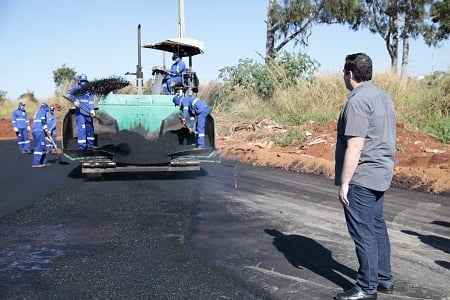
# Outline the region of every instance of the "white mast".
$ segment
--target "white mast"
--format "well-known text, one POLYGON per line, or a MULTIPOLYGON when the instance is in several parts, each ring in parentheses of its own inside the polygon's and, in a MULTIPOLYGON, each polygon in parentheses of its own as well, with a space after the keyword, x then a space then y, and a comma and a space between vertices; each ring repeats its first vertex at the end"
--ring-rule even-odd
POLYGON ((179 32, 179 36, 180 38, 184 38, 185 36, 185 28, 184 11, 184 0, 179 0, 179 12, 178 10, 179 18, 179 22, 178 26, 179 32))

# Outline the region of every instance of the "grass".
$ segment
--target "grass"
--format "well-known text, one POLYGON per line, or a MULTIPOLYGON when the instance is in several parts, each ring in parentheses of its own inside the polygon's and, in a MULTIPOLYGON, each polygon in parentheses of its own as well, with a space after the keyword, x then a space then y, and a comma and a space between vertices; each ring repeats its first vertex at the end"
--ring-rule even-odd
MULTIPOLYGON (((247 122, 259 118, 270 118, 281 124, 290 125, 299 125, 309 121, 313 121, 324 124, 332 120, 336 120, 349 92, 345 87, 341 73, 322 75, 311 81, 298 81, 283 89, 277 88, 270 100, 260 97, 254 92, 237 87, 228 87, 215 82, 216 87, 208 86, 205 90, 209 91, 200 95, 213 104, 218 132, 225 133, 237 123, 247 122), (210 92, 215 89, 223 92, 210 92), (216 98, 210 98, 212 94, 216 98)), ((438 78, 432 76, 422 79, 411 79, 403 80, 398 76, 388 73, 374 74, 373 82, 388 92, 393 99, 396 110, 397 122, 402 123, 410 130, 426 133, 435 137, 443 143, 450 143, 450 75, 446 73, 438 78)))

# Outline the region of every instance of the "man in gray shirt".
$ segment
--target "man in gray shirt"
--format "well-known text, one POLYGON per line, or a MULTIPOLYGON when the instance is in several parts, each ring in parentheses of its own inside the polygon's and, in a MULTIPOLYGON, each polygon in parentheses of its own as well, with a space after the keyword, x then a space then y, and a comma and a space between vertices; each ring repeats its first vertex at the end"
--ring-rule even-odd
POLYGON ((337 294, 336 300, 377 299, 377 292, 393 293, 393 279, 390 260, 390 243, 386 225, 383 216, 384 193, 390 186, 393 175, 393 169, 395 157, 396 125, 394 106, 391 97, 384 91, 372 83, 372 62, 369 56, 363 53, 357 53, 346 56, 343 73, 346 86, 350 91, 346 102, 340 114, 337 126, 337 140, 335 158, 335 185, 339 186, 338 197, 344 208, 345 217, 349 233, 355 243, 359 266, 355 286, 350 290, 337 294))

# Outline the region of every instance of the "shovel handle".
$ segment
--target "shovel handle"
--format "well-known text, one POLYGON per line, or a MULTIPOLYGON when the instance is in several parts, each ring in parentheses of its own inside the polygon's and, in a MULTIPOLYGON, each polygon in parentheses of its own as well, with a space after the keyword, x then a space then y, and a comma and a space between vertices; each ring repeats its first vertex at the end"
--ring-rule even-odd
POLYGON ((182 123, 187 130, 188 128, 188 130, 191 134, 191 130, 186 123, 186 122, 180 115, 179 118, 182 123))
MULTIPOLYGON (((80 109, 87 113, 92 117, 98 120, 100 124, 101 122, 102 124, 102 120, 96 115, 92 116, 90 115, 90 111, 86 108, 80 104, 78 107, 80 109)), ((73 101, 72 101, 64 95, 63 97, 70 102, 73 103, 73 101)))
POLYGON ((51 134, 48 130, 47 132, 47 136, 54 148, 58 155, 58 156, 60 155, 60 151, 57 146, 52 137, 51 138, 51 134))

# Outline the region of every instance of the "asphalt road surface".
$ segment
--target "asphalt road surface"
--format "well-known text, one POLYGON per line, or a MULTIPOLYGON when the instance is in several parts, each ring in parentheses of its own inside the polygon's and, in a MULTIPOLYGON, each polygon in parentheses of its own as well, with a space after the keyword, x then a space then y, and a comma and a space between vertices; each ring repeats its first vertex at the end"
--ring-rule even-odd
MULTIPOLYGON (((31 155, 19 155, 14 141, 0 141, 1 160, 0 245, 0 299, 332 299, 334 295, 352 285, 357 267, 353 243, 347 232, 342 210, 337 198, 337 190, 330 180, 322 177, 225 162, 221 164, 205 164, 200 172, 131 174, 110 175, 98 181, 88 181, 82 176, 77 162, 59 165, 57 156, 50 156, 53 165, 47 168, 31 169, 31 155)), ((395 294, 388 296, 379 294, 379 299, 450 299, 450 197, 393 189, 386 194, 385 215, 390 229, 395 286, 395 294)))

